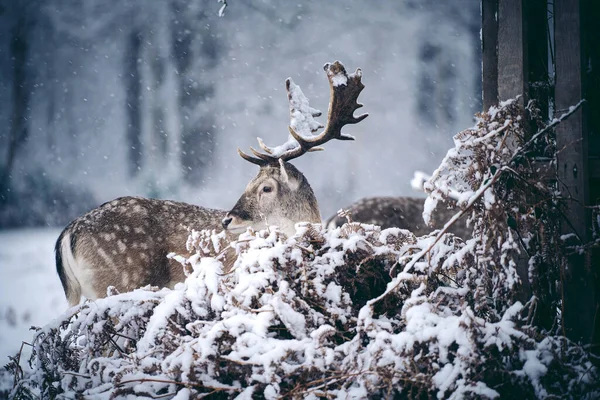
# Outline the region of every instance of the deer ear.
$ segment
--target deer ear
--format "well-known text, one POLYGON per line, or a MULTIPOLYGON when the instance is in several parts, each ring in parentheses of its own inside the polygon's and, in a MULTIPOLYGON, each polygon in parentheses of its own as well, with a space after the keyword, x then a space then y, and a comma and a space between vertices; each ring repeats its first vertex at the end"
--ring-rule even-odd
POLYGON ((281 159, 279 159, 280 169, 280 175, 282 183, 288 186, 292 191, 296 191, 299 187, 299 182, 295 179, 290 177, 287 172, 285 168, 284 161, 281 159))

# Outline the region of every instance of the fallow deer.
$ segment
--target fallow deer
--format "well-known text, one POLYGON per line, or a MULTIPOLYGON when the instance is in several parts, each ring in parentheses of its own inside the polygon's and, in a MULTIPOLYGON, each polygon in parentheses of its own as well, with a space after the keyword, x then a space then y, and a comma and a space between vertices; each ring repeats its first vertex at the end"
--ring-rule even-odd
MULTIPOLYGON (((424 221, 423 214, 425 198, 413 197, 372 197, 362 199, 343 209, 350 215, 351 221, 378 225, 383 229, 396 227, 409 230, 418 237, 431 233, 434 229, 442 229, 444 224, 459 211, 450 204, 450 208, 440 204, 433 212, 433 226, 427 226, 424 221)), ((466 216, 455 222, 448 231, 464 239, 468 237, 469 233, 466 223, 466 216)), ((343 225, 346 221, 345 217, 338 215, 334 215, 325 222, 325 227, 334 228, 343 225)))
POLYGON ((179 263, 166 257, 170 253, 185 254, 189 229, 225 229, 233 234, 238 234, 249 228, 260 229, 277 224, 287 235, 293 235, 295 223, 305 221, 320 224, 321 218, 316 198, 305 176, 288 162, 308 152, 323 150, 320 146, 332 139, 353 140, 351 136, 341 133, 342 126, 361 122, 368 114, 354 117, 354 111, 361 106, 356 100, 364 87, 361 81, 361 70, 349 75, 338 61, 324 66, 330 85, 330 100, 327 125, 320 134, 315 134, 322 126, 313 118, 322 115, 316 110, 311 108, 298 86, 288 79, 286 85, 290 105, 291 123, 289 128, 290 136, 285 144, 272 148, 267 146, 258 138, 263 154, 252 148, 253 157, 238 149, 238 153, 246 160, 260 167, 258 175, 249 183, 241 197, 229 212, 172 201, 132 197, 122 197, 106 203, 71 222, 60 235, 55 246, 57 271, 70 305, 78 304, 82 295, 89 299, 104 297, 109 286, 114 286, 120 293, 144 286, 172 287, 186 278, 183 269, 179 263))

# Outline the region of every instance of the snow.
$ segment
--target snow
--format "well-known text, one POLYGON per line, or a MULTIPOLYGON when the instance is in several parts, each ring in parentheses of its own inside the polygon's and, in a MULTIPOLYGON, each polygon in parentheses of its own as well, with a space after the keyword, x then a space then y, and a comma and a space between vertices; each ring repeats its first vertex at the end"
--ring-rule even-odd
POLYGON ((429 225, 432 223, 431 218, 437 206, 438 201, 434 198, 430 196, 428 197, 427 197, 424 203, 423 214, 423 219, 426 224, 429 225))
POLYGON ((290 125, 292 129, 301 136, 307 138, 311 138, 313 133, 324 126, 313 118, 322 115, 320 111, 310 107, 308 100, 298 85, 295 84, 291 78, 288 78, 289 86, 290 117, 291 121, 290 125))
POLYGON ((228 5, 226 0, 217 0, 219 4, 220 3, 223 3, 221 7, 220 7, 218 11, 218 15, 219 17, 223 17, 225 15, 225 11, 228 5))
MULTIPOLYGON (((15 354, 19 350, 22 341, 31 342, 34 333, 28 329, 32 326, 43 326, 66 310, 68 306, 56 269, 54 261, 54 244, 60 233, 59 229, 29 229, 7 230, 0 231, 0 366, 8 362, 7 356, 15 354)), ((29 347, 25 346, 26 352, 29 347)))
POLYGON ((413 177, 410 182, 413 189, 419 192, 423 192, 424 190, 423 186, 425 182, 429 180, 431 178, 430 174, 420 171, 415 171, 413 177))
POLYGON ((567 241, 575 238, 578 236, 574 233, 567 233, 569 234, 564 234, 560 236, 560 239, 563 241, 567 241))
MULTIPOLYGON (((296 85, 290 77, 286 81, 286 86, 288 90, 289 105, 290 111, 290 129, 292 129, 301 137, 309 141, 318 136, 314 134, 318 129, 323 128, 323 125, 313 118, 323 114, 318 110, 311 108, 308 100, 298 85, 296 85)), ((260 145, 266 152, 274 157, 280 157, 285 153, 291 150, 298 148, 299 144, 294 137, 290 134, 287 140, 284 144, 273 147, 266 146, 260 137, 257 138, 260 145)))
POLYGON ((347 85, 348 77, 345 75, 341 73, 331 74, 331 79, 333 86, 343 86, 347 85))

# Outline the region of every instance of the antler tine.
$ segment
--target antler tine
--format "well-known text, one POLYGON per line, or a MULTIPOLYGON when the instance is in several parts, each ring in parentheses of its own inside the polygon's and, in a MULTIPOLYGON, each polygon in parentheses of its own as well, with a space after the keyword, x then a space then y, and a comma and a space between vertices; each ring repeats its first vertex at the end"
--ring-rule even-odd
POLYGON ((310 107, 306 98, 300 89, 289 77, 286 81, 286 88, 290 105, 291 123, 289 127, 290 136, 287 142, 282 145, 271 148, 264 143, 261 138, 257 138, 260 148, 266 153, 261 153, 250 147, 254 157, 245 153, 238 148, 238 152, 244 159, 260 166, 276 162, 280 160, 287 161, 294 159, 308 152, 324 150, 321 145, 333 139, 342 140, 355 140, 352 136, 343 134, 341 130, 345 125, 358 123, 369 115, 363 114, 357 117, 353 116, 354 111, 363 106, 356 101, 364 86, 361 81, 362 75, 361 69, 357 69, 355 73, 348 75, 344 67, 338 60, 331 64, 327 63, 324 67, 330 84, 330 101, 328 113, 327 125, 321 134, 314 135, 312 134, 324 126, 313 118, 320 116, 321 112, 310 107))
POLYGON ((241 157, 247 161, 259 166, 263 166, 270 163, 262 159, 253 157, 249 155, 244 152, 238 147, 237 149, 238 153, 241 157))
POLYGON ((271 155, 273 150, 264 143, 260 137, 257 138, 260 147, 269 154, 264 154, 259 152, 251 146, 250 149, 252 153, 253 153, 255 157, 249 155, 244 152, 238 148, 238 154, 243 158, 248 161, 257 165, 262 166, 271 163, 277 162, 278 158, 271 155))
POLYGON ((259 159, 266 162, 267 163, 276 162, 278 159, 279 158, 275 157, 265 154, 259 152, 255 149, 252 147, 250 147, 251 152, 259 159))

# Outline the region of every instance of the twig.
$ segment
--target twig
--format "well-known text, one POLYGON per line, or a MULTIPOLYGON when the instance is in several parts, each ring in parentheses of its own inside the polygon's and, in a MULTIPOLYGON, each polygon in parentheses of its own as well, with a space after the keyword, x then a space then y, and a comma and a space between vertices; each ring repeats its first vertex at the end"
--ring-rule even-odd
POLYGON ((106 329, 114 335, 124 338, 128 339, 135 342, 137 341, 137 339, 127 336, 116 331, 116 329, 112 326, 110 326, 106 329))
POLYGON ((124 352, 116 342, 112 336, 109 339, 109 340, 113 345, 117 351, 118 351, 121 356, 122 357, 126 358, 130 355, 125 354, 124 352))
POLYGON ((83 378, 89 379, 93 378, 91 376, 78 373, 70 371, 63 370, 59 370, 59 373, 64 374, 71 375, 83 378))
POLYGON ((472 144, 477 144, 486 140, 502 132, 507 128, 512 125, 511 120, 506 120, 509 121, 509 122, 500 128, 499 128, 495 130, 491 131, 485 135, 484 136, 473 139, 472 144))
POLYGON ((568 147, 583 141, 583 138, 579 138, 579 139, 574 140, 565 144, 562 148, 555 151, 555 155, 557 155, 559 154, 568 148, 568 147))
POLYGON ((522 153, 534 142, 542 135, 546 133, 555 127, 570 116, 577 111, 586 100, 582 98, 575 106, 571 106, 567 112, 563 114, 558 118, 556 118, 549 124, 544 128, 532 136, 530 140, 521 147, 510 160, 512 162, 518 156, 522 153))
POLYGON ((425 250, 425 254, 428 254, 434 246, 438 243, 441 238, 455 222, 463 216, 475 203, 482 196, 486 190, 494 184, 502 172, 507 170, 506 166, 498 169, 495 174, 491 177, 487 183, 480 187, 470 199, 465 208, 460 211, 453 216, 444 226, 437 235, 435 239, 431 245, 425 250))
POLYGON ((33 345, 27 342, 23 341, 22 342, 19 351, 16 358, 14 359, 15 367, 15 374, 13 383, 13 387, 16 387, 17 384, 19 379, 19 376, 23 377, 23 372, 21 367, 20 366, 20 361, 24 345, 29 345, 27 346, 33 347, 33 345))
POLYGON ((365 374, 377 374, 377 372, 375 371, 364 370, 359 372, 353 373, 345 373, 333 374, 328 377, 315 380, 310 383, 313 384, 323 383, 313 387, 308 386, 297 385, 289 391, 278 398, 285 399, 290 398, 292 394, 297 392, 300 390, 305 388, 304 393, 312 392, 331 385, 343 379, 358 376, 365 374))
POLYGON ((160 395, 147 394, 153 399, 159 399, 171 396, 174 396, 178 393, 174 392, 176 393, 167 393, 160 395))
POLYGON ((136 339, 130 337, 119 333, 120 332, 113 331, 113 335, 118 336, 123 338, 128 339, 132 341, 136 342, 136 339))
POLYGON ((221 356, 218 358, 240 365, 248 366, 246 365, 255 366, 259 366, 263 364, 258 363, 245 361, 241 360, 236 360, 226 356, 221 356))
POLYGON ((151 382, 171 384, 182 386, 189 388, 196 388, 211 389, 214 391, 241 391, 241 389, 229 386, 230 387, 219 387, 211 386, 207 385, 195 384, 188 382, 184 382, 165 379, 149 378, 140 378, 138 379, 132 379, 126 380, 116 383, 116 387, 122 386, 129 383, 140 383, 151 382))
POLYGON ((314 254, 314 251, 312 249, 308 248, 307 248, 296 243, 296 244, 293 245, 301 250, 309 254, 314 254))
POLYGON ((450 280, 456 284, 458 287, 458 283, 457 281, 446 274, 441 272, 438 272, 435 274, 440 275, 450 280))
POLYGON ((591 370, 591 369, 595 367, 595 366, 592 362, 591 364, 586 370, 583 374, 582 373, 578 380, 578 385, 580 384, 586 374, 587 375, 591 370))

